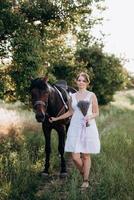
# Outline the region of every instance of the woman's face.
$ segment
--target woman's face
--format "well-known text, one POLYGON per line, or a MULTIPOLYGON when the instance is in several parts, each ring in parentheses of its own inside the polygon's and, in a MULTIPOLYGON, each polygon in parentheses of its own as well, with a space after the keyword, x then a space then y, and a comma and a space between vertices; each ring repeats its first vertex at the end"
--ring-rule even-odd
POLYGON ((86 89, 88 85, 88 83, 84 77, 83 76, 79 76, 77 80, 77 85, 79 89, 86 89))

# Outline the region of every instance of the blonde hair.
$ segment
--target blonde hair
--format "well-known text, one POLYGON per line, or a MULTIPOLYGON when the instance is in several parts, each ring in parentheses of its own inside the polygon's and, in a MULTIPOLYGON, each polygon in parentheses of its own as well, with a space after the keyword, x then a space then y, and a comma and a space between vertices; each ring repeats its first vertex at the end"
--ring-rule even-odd
POLYGON ((88 74, 84 72, 81 72, 77 75, 76 80, 78 80, 80 76, 84 77, 84 78, 88 84, 89 82, 90 84, 90 79, 88 74))

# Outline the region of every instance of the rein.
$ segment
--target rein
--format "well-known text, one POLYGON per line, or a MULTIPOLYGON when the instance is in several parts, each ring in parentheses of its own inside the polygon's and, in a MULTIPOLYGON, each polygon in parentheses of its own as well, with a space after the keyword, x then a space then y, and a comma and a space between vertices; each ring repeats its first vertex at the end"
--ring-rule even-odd
POLYGON ((62 94, 56 86, 53 86, 58 93, 63 103, 63 106, 62 107, 56 116, 57 117, 61 115, 64 110, 65 109, 63 108, 68 109, 68 105, 67 104, 63 98, 62 94))
POLYGON ((56 86, 54 86, 54 87, 58 93, 66 109, 68 109, 68 107, 66 103, 63 98, 62 94, 56 86))

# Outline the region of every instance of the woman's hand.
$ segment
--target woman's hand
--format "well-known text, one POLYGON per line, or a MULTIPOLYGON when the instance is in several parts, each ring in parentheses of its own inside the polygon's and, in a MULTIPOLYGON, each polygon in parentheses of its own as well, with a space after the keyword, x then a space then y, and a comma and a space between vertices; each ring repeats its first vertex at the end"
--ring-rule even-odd
POLYGON ((56 117, 50 117, 49 120, 50 124, 51 123, 58 120, 57 119, 56 117))
POLYGON ((89 115, 85 116, 84 118, 86 125, 86 127, 90 126, 90 121, 91 119, 89 115))
POLYGON ((49 120, 50 124, 51 123, 55 121, 62 120, 66 118, 67 118, 72 115, 72 111, 71 113, 69 109, 67 112, 57 117, 50 117, 49 120))
POLYGON ((89 123, 91 119, 89 115, 88 115, 84 117, 85 121, 88 123, 89 123))

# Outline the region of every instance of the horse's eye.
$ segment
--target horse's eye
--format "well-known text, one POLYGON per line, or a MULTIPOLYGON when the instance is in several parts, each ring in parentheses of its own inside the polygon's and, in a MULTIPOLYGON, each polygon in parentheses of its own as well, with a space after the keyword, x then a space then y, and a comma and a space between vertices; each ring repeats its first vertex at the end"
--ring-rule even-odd
POLYGON ((35 99, 36 95, 37 94, 33 93, 31 95, 32 99, 35 99))

